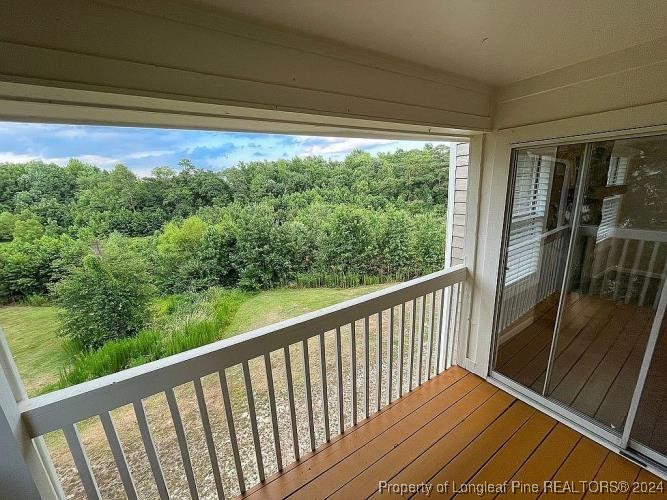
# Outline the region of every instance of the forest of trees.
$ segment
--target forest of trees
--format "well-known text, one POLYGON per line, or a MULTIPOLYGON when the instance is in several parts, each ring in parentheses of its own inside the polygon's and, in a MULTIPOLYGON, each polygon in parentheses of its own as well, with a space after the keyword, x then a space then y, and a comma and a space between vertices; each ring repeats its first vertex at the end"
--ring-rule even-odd
POLYGON ((151 177, 139 178, 121 164, 108 172, 74 159, 64 167, 38 162, 0 165, 0 301, 15 302, 49 294, 56 283, 82 265, 86 254, 111 259, 118 265, 141 268, 160 294, 204 289, 214 285, 255 289, 294 284, 305 286, 335 284, 340 280, 402 279, 430 272, 443 266, 444 212, 447 194, 448 150, 443 146, 427 146, 423 149, 374 155, 356 150, 340 162, 314 157, 242 164, 220 172, 198 169, 187 160, 181 160, 178 172, 165 167, 155 168, 151 177))

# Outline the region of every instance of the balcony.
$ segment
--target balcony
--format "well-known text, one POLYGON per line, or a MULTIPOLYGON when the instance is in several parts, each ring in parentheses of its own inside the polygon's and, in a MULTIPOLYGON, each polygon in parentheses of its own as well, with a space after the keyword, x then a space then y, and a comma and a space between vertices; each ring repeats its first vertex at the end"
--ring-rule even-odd
POLYGON ((8 0, 0 20, 0 119, 13 121, 223 130, 393 140, 425 137, 459 143, 449 162, 446 264, 465 264, 309 314, 43 396, 28 398, 0 334, 0 498, 163 498, 416 496, 420 484, 447 486, 446 496, 465 496, 450 487, 467 483, 473 496, 496 497, 506 492, 477 488, 516 480, 520 497, 576 497, 663 498, 667 463, 667 236, 667 13, 664 2, 534 2, 384 2, 381 10, 366 2, 281 2, 114 0, 51 2, 8 0))
POLYGON ((395 496, 429 492, 423 489, 401 491, 400 485, 429 485, 451 496, 453 487, 482 488, 484 484, 542 485, 548 480, 581 481, 625 480, 661 483, 655 476, 460 367, 452 366, 467 268, 458 266, 306 315, 80 385, 20 402, 21 416, 37 448, 45 453, 42 436, 59 430, 74 466, 69 470, 54 459, 66 496, 96 498, 186 497, 199 498, 241 496, 255 498, 353 498, 387 494, 395 496))

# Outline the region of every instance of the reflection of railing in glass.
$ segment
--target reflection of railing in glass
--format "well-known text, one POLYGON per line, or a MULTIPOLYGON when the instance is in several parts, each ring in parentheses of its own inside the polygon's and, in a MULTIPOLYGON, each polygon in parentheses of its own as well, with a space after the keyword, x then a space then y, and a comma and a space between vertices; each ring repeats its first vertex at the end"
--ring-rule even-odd
POLYGON ((562 284, 562 270, 563 262, 560 256, 566 251, 569 238, 569 226, 563 226, 542 234, 526 242, 521 246, 518 245, 509 250, 510 254, 525 246, 530 248, 537 256, 537 265, 533 272, 506 285, 503 295, 502 309, 498 327, 502 330, 514 322, 540 302, 552 294, 558 292, 562 284))
POLYGON ((591 238, 595 240, 595 249, 591 258, 586 261, 582 273, 587 276, 581 280, 585 285, 584 289, 586 293, 616 300, 623 300, 625 304, 657 307, 657 302, 667 269, 667 233, 659 231, 612 228, 605 232, 604 238, 600 239, 600 231, 592 227, 581 227, 582 236, 587 239, 591 238))

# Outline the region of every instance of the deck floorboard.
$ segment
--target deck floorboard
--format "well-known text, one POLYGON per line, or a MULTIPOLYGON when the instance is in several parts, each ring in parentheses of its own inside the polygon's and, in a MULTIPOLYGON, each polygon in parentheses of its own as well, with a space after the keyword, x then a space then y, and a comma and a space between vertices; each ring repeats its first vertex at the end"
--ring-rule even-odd
MULTIPOLYGON (((393 492, 378 492, 379 482, 435 485, 430 495, 436 496, 435 484, 447 485, 446 497, 494 498, 497 494, 460 491, 460 485, 498 484, 515 480, 528 484, 543 485, 547 480, 581 481, 660 480, 638 466, 529 406, 478 377, 457 366, 439 375, 303 458, 249 491, 243 496, 255 499, 272 498, 341 498, 400 497, 393 492)), ((560 498, 615 497, 608 493, 604 495, 591 491, 582 491, 571 495, 556 495, 560 498)), ((550 497, 549 492, 539 491, 506 496, 522 498, 550 497)))

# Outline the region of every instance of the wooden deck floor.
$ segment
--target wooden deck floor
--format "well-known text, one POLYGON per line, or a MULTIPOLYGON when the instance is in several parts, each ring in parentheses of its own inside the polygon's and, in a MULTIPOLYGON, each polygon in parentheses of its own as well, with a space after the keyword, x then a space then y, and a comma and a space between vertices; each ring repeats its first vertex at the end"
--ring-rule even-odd
MULTIPOLYGON (((243 496, 255 499, 266 498, 334 498, 349 499, 399 495, 389 492, 378 492, 380 480, 393 484, 447 484, 448 492, 443 496, 452 497, 452 485, 495 483, 517 481, 542 487, 544 481, 552 480, 585 481, 660 481, 644 470, 465 370, 453 367, 320 448, 248 492, 243 496)), ((561 498, 595 496, 590 491, 575 495, 557 495, 561 498)), ((537 498, 541 492, 518 495, 523 498, 537 498)), ((650 495, 645 498, 661 498, 661 495, 650 495)), ((402 498, 413 496, 407 492, 402 498)), ((615 496, 624 499, 627 494, 615 496)), ((436 495, 435 485, 431 495, 436 495)))
MULTIPOLYGON (((571 294, 562 320, 548 396, 612 428, 621 428, 624 422, 638 375, 649 333, 654 311, 650 308, 627 305, 620 301, 613 301, 594 296, 571 294)), ((556 311, 556 300, 547 300, 537 306, 532 316, 533 322, 525 323, 522 329, 498 349, 496 371, 541 394, 543 388, 556 311)))

